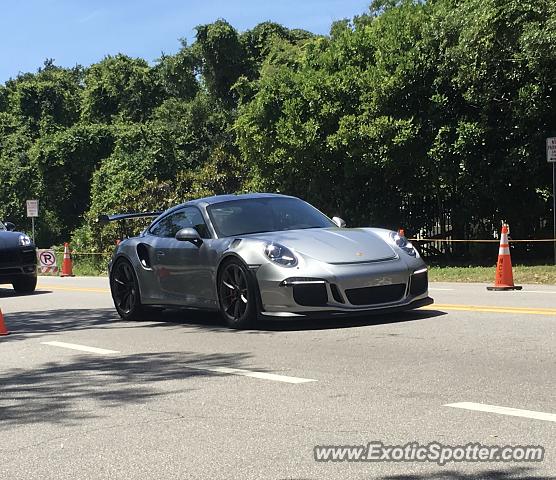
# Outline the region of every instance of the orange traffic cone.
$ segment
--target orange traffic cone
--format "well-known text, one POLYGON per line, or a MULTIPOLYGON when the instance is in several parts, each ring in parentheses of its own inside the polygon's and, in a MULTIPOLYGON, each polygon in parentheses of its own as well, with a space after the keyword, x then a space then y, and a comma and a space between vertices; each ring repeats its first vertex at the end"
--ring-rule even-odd
POLYGON ((0 336, 7 335, 9 334, 9 332, 6 327, 1 309, 0 310, 0 336))
POLYGON ((487 290, 496 291, 517 290, 521 290, 522 286, 515 286, 513 280, 512 266, 509 246, 508 237, 508 231, 509 233, 508 225, 504 224, 501 231, 501 236, 498 259, 497 263, 494 286, 490 287, 487 287, 487 290))
POLYGON ((64 255, 63 259, 61 277, 69 277, 67 276, 73 277, 74 275, 72 271, 72 260, 70 254, 69 248, 69 244, 65 242, 64 247, 64 255))

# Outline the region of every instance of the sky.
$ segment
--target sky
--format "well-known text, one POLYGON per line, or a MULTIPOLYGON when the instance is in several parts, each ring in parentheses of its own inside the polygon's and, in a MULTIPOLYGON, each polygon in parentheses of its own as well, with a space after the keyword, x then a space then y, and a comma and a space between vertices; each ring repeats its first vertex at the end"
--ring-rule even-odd
POLYGON ((140 57, 152 62, 159 58, 161 53, 173 54, 180 48, 178 38, 186 38, 190 44, 194 40, 195 26, 212 22, 222 17, 240 31, 247 30, 264 21, 271 20, 291 28, 302 28, 318 34, 327 34, 333 21, 358 15, 368 11, 371 0, 136 0, 21 0, 5 2, 0 19, 0 84, 22 72, 33 72, 43 65, 45 59, 52 58, 56 65, 67 67, 78 65, 87 66, 100 60, 106 56, 121 53, 134 57, 140 57))

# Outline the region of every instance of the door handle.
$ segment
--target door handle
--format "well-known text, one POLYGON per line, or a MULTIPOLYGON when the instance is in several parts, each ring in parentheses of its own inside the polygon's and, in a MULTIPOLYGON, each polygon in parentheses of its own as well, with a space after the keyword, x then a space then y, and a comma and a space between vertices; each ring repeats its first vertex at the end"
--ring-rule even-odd
POLYGON ((157 256, 163 256, 166 254, 162 251, 158 251, 156 252, 157 256))

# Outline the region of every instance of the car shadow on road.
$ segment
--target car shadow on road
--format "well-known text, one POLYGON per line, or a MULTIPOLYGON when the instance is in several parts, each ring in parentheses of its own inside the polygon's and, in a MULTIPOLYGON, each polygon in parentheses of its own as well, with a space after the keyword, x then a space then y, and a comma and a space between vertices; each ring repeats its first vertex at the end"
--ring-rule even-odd
POLYGON ((157 314, 155 318, 169 324, 180 324, 197 327, 201 329, 207 329, 254 334, 270 334, 277 332, 336 329, 382 325, 430 319, 447 314, 441 310, 426 310, 416 310, 375 315, 353 316, 341 316, 330 318, 273 319, 263 319, 258 321, 254 328, 246 330, 230 330, 223 323, 218 314, 210 312, 179 310, 166 310, 157 314))
POLYGON ((35 290, 34 292, 30 293, 19 293, 12 289, 0 288, 0 298, 5 298, 26 297, 30 297, 38 295, 49 294, 53 292, 46 290, 35 290))
POLYGON ((222 332, 232 334, 268 335, 280 332, 339 329, 368 326, 377 326, 398 323, 422 321, 447 314, 438 310, 417 310, 385 314, 354 317, 340 317, 324 319, 260 320, 254 328, 246 330, 233 330, 228 328, 217 313, 182 309, 170 309, 152 313, 146 321, 130 322, 123 322, 113 308, 104 309, 61 309, 41 311, 30 311, 7 313, 3 315, 10 334, 0 338, 0 343, 21 340, 31 335, 56 333, 61 332, 113 328, 117 329, 128 328, 134 329, 145 328, 178 328, 182 327, 202 331, 222 332))
POLYGON ((0 430, 32 423, 54 423, 75 424, 87 419, 100 417, 106 409, 132 404, 144 404, 154 399, 169 395, 183 394, 192 390, 187 381, 197 377, 221 376, 222 374, 197 368, 213 366, 239 368, 251 357, 249 353, 217 354, 204 354, 192 352, 166 352, 106 356, 82 355, 71 357, 71 361, 57 361, 27 368, 15 368, 2 373, 0 397, 0 430), (175 381, 181 383, 159 387, 157 383, 175 381))
POLYGON ((10 333, 6 336, 0 337, 0 344, 5 342, 22 340, 31 335, 55 333, 69 331, 83 330, 103 328, 123 328, 123 325, 118 321, 119 317, 114 309, 57 309, 53 310, 49 310, 14 312, 4 312, 4 318, 5 324, 10 333))
POLYGON ((423 320, 434 318, 439 316, 446 315, 446 313, 438 310, 412 310, 414 311, 398 312, 374 315, 370 315, 347 317, 340 317, 320 319, 315 318, 296 320, 266 321, 261 324, 261 328, 270 331, 286 331, 317 330, 336 329, 369 326, 375 326, 423 320))
POLYGON ((516 467, 507 469, 486 469, 467 473, 450 470, 420 474, 410 474, 392 475, 377 477, 377 480, 519 480, 556 480, 556 477, 543 475, 541 476, 535 473, 536 469, 528 467, 516 467))

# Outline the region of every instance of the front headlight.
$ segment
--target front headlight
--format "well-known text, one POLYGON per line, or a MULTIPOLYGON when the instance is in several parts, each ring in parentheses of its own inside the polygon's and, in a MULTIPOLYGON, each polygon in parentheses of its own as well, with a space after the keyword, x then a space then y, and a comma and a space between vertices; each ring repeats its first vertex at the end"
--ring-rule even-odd
POLYGON ((273 262, 285 267, 292 267, 297 266, 298 262, 297 258, 293 252, 286 247, 276 243, 271 243, 266 245, 264 252, 267 258, 268 258, 273 262))
POLYGON ((412 244, 406 237, 401 235, 397 232, 391 231, 390 236, 391 242, 393 243, 410 256, 415 257, 419 256, 417 251, 412 244))
POLYGON ((30 237, 24 234, 21 234, 19 237, 19 245, 22 246, 27 246, 31 245, 31 241, 30 237))

